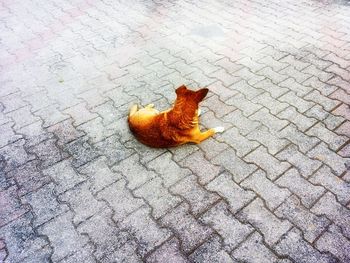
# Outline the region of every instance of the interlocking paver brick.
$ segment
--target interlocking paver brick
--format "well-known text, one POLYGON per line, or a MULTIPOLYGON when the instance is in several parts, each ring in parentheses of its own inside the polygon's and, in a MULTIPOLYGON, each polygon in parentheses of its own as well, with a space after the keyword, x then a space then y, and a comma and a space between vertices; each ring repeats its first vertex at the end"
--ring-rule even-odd
MULTIPOLYGON (((273 114, 277 114, 289 106, 287 103, 282 103, 279 101, 273 98, 267 93, 266 92, 256 97, 252 100, 255 104, 256 103, 260 104, 269 109, 269 111, 273 114)), ((285 96, 284 94, 282 97, 285 96)))
POLYGON ((230 206, 229 205, 230 210, 234 213, 238 211, 253 199, 255 195, 252 191, 246 190, 242 188, 232 180, 232 176, 227 173, 223 173, 217 177, 206 186, 207 189, 218 194, 222 197, 228 202, 230 206))
POLYGON ((317 137, 329 145, 329 146, 332 150, 336 150, 346 142, 349 139, 344 136, 340 136, 329 130, 322 123, 318 123, 306 132, 309 136, 315 136, 317 137))
POLYGON ((277 256, 268 248, 263 244, 263 239, 261 235, 257 232, 254 232, 239 248, 235 249, 232 253, 232 257, 235 259, 242 261, 259 263, 282 262, 289 262, 286 260, 279 260, 277 256))
POLYGON ((328 262, 332 262, 333 258, 324 254, 321 254, 318 250, 314 248, 306 241, 302 237, 300 231, 294 228, 286 234, 288 235, 283 236, 280 242, 275 246, 276 250, 279 254, 288 254, 290 258, 297 262, 324 263, 328 262))
POLYGON ((255 141, 248 139, 240 134, 238 129, 234 127, 227 130, 218 138, 218 141, 225 142, 230 145, 230 146, 236 150, 238 156, 240 157, 244 156, 248 153, 255 149, 260 145, 255 141))
POLYGON ((246 135, 252 131, 260 125, 261 124, 257 121, 253 121, 242 114, 242 111, 244 114, 244 111, 236 110, 224 116, 223 119, 226 122, 232 122, 234 126, 238 128, 240 133, 243 135, 246 135))
POLYGON ((350 233, 350 226, 349 222, 350 218, 350 211, 344 206, 343 206, 339 203, 338 202, 333 194, 329 192, 328 192, 312 207, 311 211, 316 214, 321 215, 325 215, 336 224, 342 228, 344 235, 346 235, 349 239, 350 233))
POLYGON ((162 177, 164 185, 167 187, 172 185, 183 178, 187 176, 191 173, 191 171, 187 169, 181 167, 175 162, 171 159, 171 154, 169 153, 164 153, 158 157, 147 164, 147 167, 154 170, 155 171, 162 177))
POLYGON ((266 201, 267 206, 272 210, 279 206, 287 197, 291 195, 290 191, 286 190, 287 189, 281 188, 275 184, 267 178, 265 173, 261 170, 259 170, 246 179, 240 185, 245 188, 250 189, 259 195, 262 199, 266 201))
POLYGON ((310 207, 326 190, 322 187, 318 186, 314 186, 301 176, 297 170, 293 168, 289 170, 275 181, 276 184, 282 187, 285 187, 298 196, 299 196, 303 203, 306 207, 310 207))
POLYGON ((79 235, 74 227, 70 221, 72 214, 69 212, 60 215, 52 220, 41 226, 38 230, 41 234, 48 236, 51 243, 55 248, 55 249, 51 258, 55 261, 62 259, 70 254, 80 250, 88 241, 86 236, 79 235))
POLYGON ((346 165, 349 161, 348 157, 347 159, 342 157, 330 150, 329 149, 326 144, 322 143, 321 143, 318 145, 308 153, 308 157, 309 156, 314 159, 321 161, 329 166, 337 175, 341 175, 346 169, 346 165))
POLYGON ((174 238, 166 242, 149 256, 146 261, 148 263, 160 263, 164 262, 175 263, 184 263, 189 262, 183 254, 180 249, 179 245, 179 241, 174 238))
POLYGON ((223 239, 224 248, 230 250, 231 250, 235 247, 246 238, 249 234, 253 232, 253 228, 247 224, 243 224, 236 219, 229 211, 224 203, 221 202, 201 216, 201 221, 210 226, 218 232, 223 239))
POLYGON ((317 77, 313 76, 305 81, 304 83, 303 81, 303 85, 308 86, 317 90, 323 95, 326 96, 328 96, 334 92, 337 88, 337 87, 323 82, 318 79, 317 77))
POLYGON ((232 105, 241 110, 245 116, 247 116, 251 115, 255 112, 262 108, 262 106, 258 104, 252 103, 251 101, 247 100, 243 94, 239 93, 228 100, 226 102, 227 104, 232 105))
POLYGON ((23 137, 19 134, 16 134, 12 128, 13 123, 8 123, 0 126, 0 132, 2 135, 0 139, 0 148, 9 144, 17 140, 22 138, 23 137))
POLYGON ((271 95, 271 97, 275 98, 275 99, 288 92, 289 90, 290 89, 281 86, 281 84, 277 85, 276 85, 270 81, 272 80, 266 79, 265 79, 254 85, 257 88, 263 89, 271 95))
POLYGON ((311 159, 306 155, 305 155, 298 151, 297 147, 293 145, 290 145, 282 151, 276 155, 276 159, 277 158, 281 160, 287 161, 293 165, 300 173, 303 177, 308 177, 322 165, 322 163, 316 160, 311 159))
MULTIPOLYGON (((283 87, 290 90, 296 94, 298 96, 303 96, 312 91, 312 88, 304 84, 299 83, 295 80, 293 78, 289 78, 279 84, 279 86, 283 87)), ((285 93, 288 91, 284 92, 285 93)))
MULTIPOLYGON (((209 192, 199 184, 194 176, 188 176, 175 185, 169 188, 170 192, 181 196, 190 204, 190 209, 192 214, 196 216, 201 213, 209 207, 220 199, 219 195, 215 194, 216 193, 209 192)), ((209 188, 209 183, 208 186, 209 188)))
POLYGON ((179 238, 181 242, 181 246, 182 250, 186 253, 190 252, 205 240, 213 233, 212 229, 199 223, 189 212, 189 206, 185 203, 181 203, 180 205, 164 216, 160 219, 161 225, 172 229, 174 233, 176 233, 179 238))
POLYGON ((250 163, 254 163, 266 171, 267 175, 269 179, 273 180, 286 171, 290 166, 291 165, 286 162, 282 162, 280 161, 270 154, 269 155, 268 150, 261 146, 243 158, 245 160, 250 163))
POLYGON ((276 84, 276 85, 288 78, 288 76, 286 75, 281 74, 274 71, 271 67, 268 66, 256 72, 256 74, 258 74, 264 76, 272 81, 272 83, 276 84))
POLYGON ((280 119, 270 113, 267 109, 263 108, 256 112, 252 115, 249 117, 253 120, 261 122, 263 124, 271 130, 276 130, 276 131, 280 130, 289 124, 288 123, 286 120, 284 120, 280 119))
POLYGON ((22 216, 24 214, 29 211, 28 207, 24 205, 22 205, 17 195, 17 188, 16 186, 12 186, 8 188, 8 189, 0 191, 0 198, 2 205, 0 209, 0 226, 6 225, 8 223, 17 218, 22 216))
POLYGON ((232 174, 234 179, 237 183, 241 181, 252 173, 257 169, 257 166, 253 164, 248 164, 238 157, 235 152, 231 149, 227 149, 212 159, 212 162, 217 165, 220 165, 227 170, 232 174))
POLYGON ((193 262, 198 263, 219 263, 223 262, 228 263, 233 263, 235 262, 230 256, 222 247, 220 236, 214 235, 212 237, 202 245, 195 250, 190 256, 190 258, 193 262))
POLYGON ((342 262, 346 262, 350 261, 350 257, 348 252, 350 249, 350 244, 349 240, 345 238, 342 234, 341 230, 337 226, 333 225, 331 225, 325 233, 318 239, 316 243, 316 247, 321 251, 326 252, 330 252, 338 258, 342 262))
POLYGON ((323 186, 328 190, 335 194, 337 197, 338 201, 344 205, 346 205, 350 200, 350 185, 349 183, 344 181, 340 178, 333 174, 330 168, 323 166, 316 173, 310 177, 310 181, 315 184, 318 184, 323 186))
POLYGON ((139 253, 143 256, 150 251, 161 244, 171 236, 171 232, 168 230, 160 227, 149 215, 150 209, 143 206, 142 207, 128 216, 122 221, 120 223, 121 228, 129 233, 135 237, 138 242, 138 247, 139 253))
POLYGON ((162 180, 158 177, 147 182, 138 188, 133 191, 134 195, 137 197, 141 197, 147 201, 149 205, 153 208, 152 211, 152 215, 157 219, 162 216, 182 201, 179 197, 171 195, 168 191, 162 184, 162 180))
POLYGON ((274 214, 264 207, 263 201, 261 199, 257 198, 247 206, 241 210, 238 214, 238 218, 244 222, 248 222, 252 224, 256 228, 260 230, 264 236, 264 240, 270 245, 272 245, 278 241, 282 235, 286 233, 292 226, 287 220, 281 220, 274 215, 274 214))
POLYGON ((331 222, 324 216, 317 216, 312 213, 300 203, 299 199, 295 196, 291 196, 275 210, 276 215, 282 218, 285 218, 301 229, 304 234, 305 239, 311 243, 318 237, 323 233, 326 228, 331 222))
POLYGON ((301 113, 303 113, 314 105, 314 103, 301 98, 296 95, 292 92, 288 92, 279 98, 280 101, 285 102, 293 106, 301 113))

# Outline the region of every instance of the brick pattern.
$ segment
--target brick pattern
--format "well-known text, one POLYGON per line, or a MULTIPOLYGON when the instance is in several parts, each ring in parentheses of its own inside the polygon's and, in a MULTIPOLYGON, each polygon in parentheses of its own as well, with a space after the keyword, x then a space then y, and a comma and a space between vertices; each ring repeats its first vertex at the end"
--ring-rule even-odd
POLYGON ((350 34, 349 1, 286 0, 238 1, 101 1, 79 0, 78 1, 0 1, 0 262, 173 262, 220 263, 248 262, 265 263, 316 262, 350 262, 350 34), (157 109, 164 110, 171 106, 175 98, 174 90, 183 83, 193 88, 209 87, 210 91, 202 106, 201 125, 206 128, 223 125, 226 132, 218 134, 198 145, 186 145, 172 149, 151 149, 137 142, 128 129, 126 119, 131 103, 147 104, 154 103, 157 109))

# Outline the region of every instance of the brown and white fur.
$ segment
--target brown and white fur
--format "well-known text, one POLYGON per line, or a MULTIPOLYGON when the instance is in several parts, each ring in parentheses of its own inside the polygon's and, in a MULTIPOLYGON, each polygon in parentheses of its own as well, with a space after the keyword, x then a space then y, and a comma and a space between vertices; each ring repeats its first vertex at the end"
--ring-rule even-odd
POLYGON ((160 112, 154 108, 154 104, 149 104, 144 108, 138 109, 137 105, 132 106, 129 114, 128 121, 130 129, 137 139, 142 143, 151 147, 162 148, 173 147, 190 142, 195 143, 199 143, 216 133, 225 131, 223 127, 218 127, 210 129, 204 132, 200 131, 198 122, 200 113, 199 104, 208 93, 208 89, 204 88, 197 91, 188 90, 184 85, 176 89, 177 97, 173 107, 166 111, 160 112))

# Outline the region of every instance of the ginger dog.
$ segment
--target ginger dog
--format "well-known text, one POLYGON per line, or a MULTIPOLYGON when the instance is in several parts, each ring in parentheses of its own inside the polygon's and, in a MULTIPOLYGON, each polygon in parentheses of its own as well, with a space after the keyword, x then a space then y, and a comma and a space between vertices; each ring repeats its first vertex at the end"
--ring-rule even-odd
POLYGON ((151 147, 162 148, 172 147, 184 144, 190 142, 195 143, 199 143, 216 133, 225 131, 223 127, 218 127, 210 129, 204 132, 200 131, 198 123, 200 112, 198 108, 199 103, 204 99, 208 92, 206 88, 195 91, 189 90, 184 85, 176 89, 177 97, 173 107, 166 111, 160 112, 153 108, 154 104, 150 104, 139 110, 137 105, 132 106, 129 114, 128 121, 130 129, 137 139, 142 143, 151 147))

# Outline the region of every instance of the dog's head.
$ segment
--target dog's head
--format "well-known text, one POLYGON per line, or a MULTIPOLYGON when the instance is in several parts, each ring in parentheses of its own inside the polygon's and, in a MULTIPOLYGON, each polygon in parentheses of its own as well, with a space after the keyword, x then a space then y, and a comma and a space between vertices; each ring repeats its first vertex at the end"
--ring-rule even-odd
POLYGON ((188 102, 194 102, 197 104, 201 102, 205 97, 207 94, 209 90, 206 88, 201 89, 197 91, 190 90, 184 85, 183 85, 176 89, 177 99, 183 99, 187 101, 188 102))

